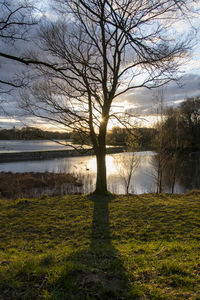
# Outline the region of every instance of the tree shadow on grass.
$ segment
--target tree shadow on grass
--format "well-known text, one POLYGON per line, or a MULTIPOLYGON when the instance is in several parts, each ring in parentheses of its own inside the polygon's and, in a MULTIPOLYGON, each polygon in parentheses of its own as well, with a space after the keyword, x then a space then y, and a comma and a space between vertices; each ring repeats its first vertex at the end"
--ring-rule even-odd
MULTIPOLYGON (((110 195, 106 197, 94 195, 90 195, 86 201, 93 201, 94 206, 93 217, 91 227, 91 234, 87 240, 89 227, 86 222, 85 242, 77 240, 77 250, 73 244, 76 238, 72 235, 78 230, 76 226, 76 218, 74 224, 71 224, 72 228, 70 233, 72 248, 65 254, 66 248, 61 249, 60 239, 58 243, 58 253, 54 247, 47 253, 42 256, 36 254, 34 259, 33 256, 28 259, 22 255, 20 262, 22 265, 19 266, 19 262, 4 274, 0 273, 0 300, 2 291, 3 299, 37 299, 70 300, 89 300, 96 299, 109 300, 136 299, 128 296, 130 290, 125 270, 119 254, 112 244, 109 221, 109 203, 114 196, 110 195)), ((19 209, 26 209, 29 204, 24 201, 17 204, 19 209)), ((78 227, 82 231, 84 236, 84 227, 78 227)), ((64 228, 61 236, 65 236, 64 228)), ((56 236, 51 237, 56 241, 56 236)), ((84 213, 84 218, 87 217, 84 213)))
POLYGON ((60 299, 116 299, 128 299, 129 284, 125 269, 121 260, 119 254, 112 244, 109 226, 109 204, 112 196, 102 197, 94 195, 90 195, 90 200, 94 202, 94 208, 92 225, 91 240, 90 247, 85 251, 79 251, 67 258, 73 265, 72 270, 64 274, 62 274, 57 285, 61 284, 66 286, 66 298, 60 294, 60 299))

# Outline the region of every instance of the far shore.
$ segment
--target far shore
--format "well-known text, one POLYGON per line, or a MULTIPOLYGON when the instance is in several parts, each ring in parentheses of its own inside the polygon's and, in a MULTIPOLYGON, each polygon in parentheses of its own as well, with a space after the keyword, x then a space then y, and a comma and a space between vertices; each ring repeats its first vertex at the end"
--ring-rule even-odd
MULTIPOLYGON (((82 149, 78 150, 76 149, 58 150, 38 151, 18 152, 14 152, 0 153, 0 163, 17 161, 36 160, 40 160, 67 157, 83 156, 90 155, 94 155, 94 152, 92 148, 90 149, 82 149)), ((106 153, 109 154, 120 153, 124 151, 126 147, 117 146, 115 147, 110 147, 106 149, 106 153)))

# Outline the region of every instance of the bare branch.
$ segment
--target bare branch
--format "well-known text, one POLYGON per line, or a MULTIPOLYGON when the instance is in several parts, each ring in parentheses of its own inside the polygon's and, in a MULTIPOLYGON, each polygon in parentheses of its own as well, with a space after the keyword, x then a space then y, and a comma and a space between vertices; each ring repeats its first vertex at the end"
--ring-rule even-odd
MULTIPOLYGON (((141 0, 136 1, 126 0, 89 0, 57 0, 55 3, 56 11, 62 21, 54 21, 42 27, 38 43, 46 59, 26 57, 27 58, 6 57, 20 62, 26 65, 32 65, 34 71, 32 88, 26 93, 26 97, 22 98, 21 106, 28 112, 64 125, 84 135, 84 131, 90 136, 97 159, 97 190, 106 190, 105 148, 108 119, 115 116, 110 113, 113 101, 116 97, 120 97, 131 90, 143 87, 151 89, 162 85, 172 80, 176 80, 180 59, 184 59, 188 54, 191 47, 191 41, 187 36, 175 38, 169 29, 171 25, 181 18, 189 17, 189 6, 197 1, 157 0, 153 1, 141 0), (35 81, 40 83, 35 85, 35 81)), ((118 121, 128 127, 128 119, 122 120, 119 115, 115 115, 118 121)))

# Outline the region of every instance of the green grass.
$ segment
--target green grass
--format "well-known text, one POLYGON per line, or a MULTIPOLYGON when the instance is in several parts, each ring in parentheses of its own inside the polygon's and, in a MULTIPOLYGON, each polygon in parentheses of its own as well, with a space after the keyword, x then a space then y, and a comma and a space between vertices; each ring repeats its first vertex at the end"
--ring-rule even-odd
POLYGON ((13 201, 9 200, 0 200, 0 299, 51 299, 60 300, 125 299, 200 299, 200 195, 196 193, 185 195, 161 195, 149 194, 137 196, 116 196, 104 197, 76 195, 63 197, 43 197, 29 200, 21 199, 13 201))

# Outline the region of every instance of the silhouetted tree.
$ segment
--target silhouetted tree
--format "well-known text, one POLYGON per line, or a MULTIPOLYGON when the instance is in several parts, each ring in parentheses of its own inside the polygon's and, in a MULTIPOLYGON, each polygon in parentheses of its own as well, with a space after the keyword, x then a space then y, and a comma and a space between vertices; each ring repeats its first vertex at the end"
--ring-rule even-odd
POLYGON ((90 133, 90 137, 97 160, 97 168, 96 193, 107 193, 106 166, 105 159, 107 126, 111 116, 122 122, 121 115, 115 113, 112 109, 113 101, 123 95, 128 91, 141 87, 151 88, 160 86, 169 81, 176 78, 176 73, 180 57, 184 58, 190 47, 189 41, 170 36, 170 26, 178 20, 189 16, 189 8, 187 4, 191 5, 191 1, 182 0, 178 1, 172 0, 138 1, 98 0, 72 0, 68 1, 58 0, 55 4, 55 20, 40 29, 40 46, 46 54, 45 64, 41 64, 37 69, 40 80, 34 83, 31 90, 24 94, 22 106, 31 114, 61 124, 78 132, 82 135, 90 133))
POLYGON ((195 97, 193 98, 189 98, 182 102, 180 106, 180 115, 179 124, 181 132, 181 137, 184 141, 185 147, 195 150, 200 148, 200 97, 195 97))

